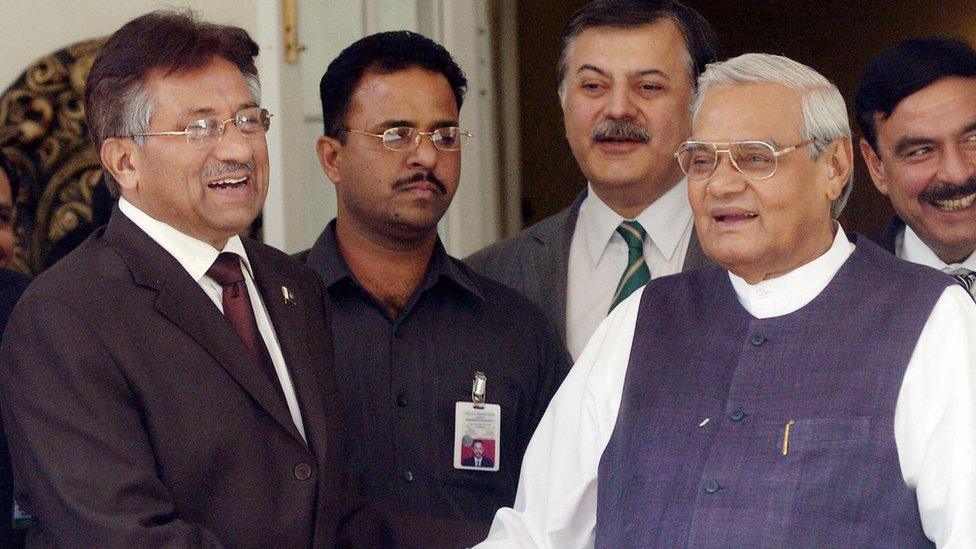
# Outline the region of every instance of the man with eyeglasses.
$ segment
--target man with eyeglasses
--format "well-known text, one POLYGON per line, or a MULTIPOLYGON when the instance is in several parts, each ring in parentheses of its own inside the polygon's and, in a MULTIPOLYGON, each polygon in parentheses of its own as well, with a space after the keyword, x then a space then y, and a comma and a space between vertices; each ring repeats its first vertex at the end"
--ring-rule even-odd
POLYGON ((564 117, 566 139, 588 184, 571 206, 509 239, 493 245, 465 259, 476 270, 516 289, 541 306, 558 326, 574 359, 578 358, 586 342, 609 312, 650 279, 698 268, 708 263, 698 244, 686 195, 686 183, 671 157, 679 144, 689 135, 689 106, 696 78, 707 63, 717 58, 717 40, 707 22, 696 11, 672 0, 594 0, 571 15, 563 34, 563 47, 558 66, 558 94, 564 117))
POLYGON ((85 92, 86 115, 109 189, 119 199, 108 224, 34 282, 13 313, 3 343, 0 374, 3 423, 9 435, 18 504, 37 521, 29 530, 27 543, 48 546, 135 547, 311 547, 346 543, 349 535, 372 535, 343 471, 338 403, 328 397, 335 392, 324 296, 313 272, 276 250, 243 236, 263 206, 268 186, 268 153, 265 137, 271 115, 260 107, 260 88, 254 61, 259 49, 243 29, 201 22, 191 13, 161 11, 134 18, 110 37, 91 69, 85 92))
POLYGON ((861 151, 877 189, 890 199, 896 215, 889 225, 876 236, 878 243, 902 259, 929 266, 957 276, 973 291, 976 278, 976 174, 976 52, 970 44, 957 39, 933 37, 912 39, 892 46, 871 62, 864 72, 855 101, 857 119, 864 135, 860 143, 861 151))
POLYGON ((704 251, 719 265, 652 281, 606 318, 552 401, 527 450, 516 507, 498 512, 489 539, 481 547, 825 547, 864 545, 884 547, 972 546, 976 533, 976 305, 952 278, 895 258, 859 234, 845 232, 834 219, 843 207, 852 177, 853 152, 845 102, 836 87, 814 70, 780 55, 748 54, 707 66, 693 104, 692 137, 678 148, 677 163, 687 176, 689 198, 704 251), (561 453, 571 440, 579 450, 561 453))
POLYGON ((311 248, 298 256, 320 275, 328 294, 338 382, 350 441, 344 453, 353 476, 368 496, 415 518, 403 522, 397 534, 413 537, 412 547, 463 547, 483 539, 496 508, 513 503, 523 449, 569 365, 556 330, 541 311, 514 291, 478 275, 445 252, 436 228, 458 187, 463 147, 476 133, 460 127, 459 115, 467 80, 445 48, 420 34, 402 31, 373 34, 350 45, 331 63, 320 81, 324 131, 316 146, 323 171, 335 186, 339 212, 311 248), (465 466, 476 439, 494 440, 492 467, 465 466))

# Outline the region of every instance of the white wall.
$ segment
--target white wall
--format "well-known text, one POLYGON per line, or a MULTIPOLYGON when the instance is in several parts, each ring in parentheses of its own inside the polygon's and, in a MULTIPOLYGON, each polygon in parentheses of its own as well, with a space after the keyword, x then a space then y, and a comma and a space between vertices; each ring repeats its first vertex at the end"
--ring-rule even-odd
POLYGON ((29 64, 40 57, 76 42, 96 37, 109 35, 130 19, 154 9, 192 7, 206 20, 240 26, 251 32, 255 31, 256 19, 255 3, 262 0, 171 0, 167 1, 153 0, 0 0, 0 85, 0 89, 6 89, 29 64))

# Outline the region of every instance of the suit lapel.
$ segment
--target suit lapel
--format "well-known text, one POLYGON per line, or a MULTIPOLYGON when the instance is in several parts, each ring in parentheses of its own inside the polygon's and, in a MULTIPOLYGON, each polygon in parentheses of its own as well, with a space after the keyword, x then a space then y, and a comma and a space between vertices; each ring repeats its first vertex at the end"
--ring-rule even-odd
POLYGON ((898 237, 905 227, 905 223, 898 216, 894 216, 886 227, 880 231, 869 236, 869 238, 874 241, 884 249, 892 254, 896 254, 896 250, 898 237))
POLYGON ((116 205, 106 229, 105 239, 121 256, 129 268, 135 283, 157 291, 156 309, 197 343, 263 408, 299 440, 300 436, 291 418, 286 405, 260 369, 250 358, 233 329, 203 290, 176 260, 122 213, 116 205))
POLYGON ((538 257, 530 258, 529 264, 537 268, 538 286, 542 291, 541 299, 545 300, 547 312, 551 319, 555 320, 559 332, 565 343, 567 330, 566 324, 568 261, 571 245, 580 207, 587 194, 585 187, 570 207, 558 214, 564 218, 551 225, 551 230, 535 234, 536 238, 542 245, 538 257), (546 288, 552 288, 551 294, 546 295, 546 288))
MULTIPOLYGON (((324 425, 322 406, 313 404, 313 400, 322 398, 322 390, 315 382, 317 369, 323 368, 321 362, 316 363, 307 344, 308 329, 307 324, 309 315, 313 314, 307 304, 314 296, 306 295, 308 288, 290 277, 281 269, 275 269, 264 253, 248 239, 243 240, 253 271, 255 282, 272 323, 298 401, 309 448, 315 448, 315 426, 324 425), (287 290, 291 299, 287 299, 283 289, 287 290)), ((294 424, 286 407, 287 422, 294 430, 294 424)), ((293 434, 301 440, 295 429, 293 434)))

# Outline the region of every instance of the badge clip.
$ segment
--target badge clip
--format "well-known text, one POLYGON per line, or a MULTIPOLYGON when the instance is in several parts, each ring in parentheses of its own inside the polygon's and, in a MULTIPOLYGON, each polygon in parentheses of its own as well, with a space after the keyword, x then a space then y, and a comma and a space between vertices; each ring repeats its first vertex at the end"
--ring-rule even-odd
POLYGON ((474 403, 474 407, 478 409, 482 409, 485 407, 486 395, 486 385, 487 383, 485 373, 476 370, 473 381, 472 390, 472 402, 474 403))
POLYGON ((296 305, 297 301, 294 293, 288 288, 282 285, 281 289, 283 297, 285 303, 289 305, 296 305))

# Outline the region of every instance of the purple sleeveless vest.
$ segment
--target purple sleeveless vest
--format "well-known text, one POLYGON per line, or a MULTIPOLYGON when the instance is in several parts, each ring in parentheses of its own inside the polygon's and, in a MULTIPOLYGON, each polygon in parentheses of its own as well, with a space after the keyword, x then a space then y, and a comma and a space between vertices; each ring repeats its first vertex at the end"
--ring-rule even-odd
POLYGON ((824 291, 809 304, 788 316, 754 319, 738 302, 725 270, 715 267, 652 281, 643 294, 617 424, 599 465, 596 540, 598 547, 901 547, 932 546, 922 532, 915 495, 903 482, 893 432, 894 409, 905 371, 925 322, 951 278, 931 269, 899 260, 861 236, 850 234, 857 247, 824 291), (783 455, 784 430, 791 421, 788 453, 783 455))

